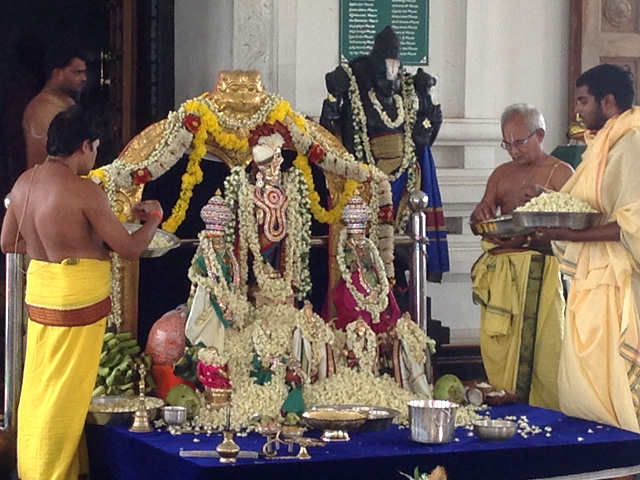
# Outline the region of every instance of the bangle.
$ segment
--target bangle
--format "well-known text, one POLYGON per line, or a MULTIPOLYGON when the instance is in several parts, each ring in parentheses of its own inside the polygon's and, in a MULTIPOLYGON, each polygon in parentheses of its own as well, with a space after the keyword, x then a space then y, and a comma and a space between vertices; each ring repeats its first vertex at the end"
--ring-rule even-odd
POLYGON ((531 244, 532 239, 531 235, 527 235, 526 240, 527 241, 520 246, 523 248, 529 248, 531 244))
POLYGON ((162 222, 163 216, 161 211, 157 209, 150 212, 150 216, 155 216, 160 220, 158 221, 162 222))

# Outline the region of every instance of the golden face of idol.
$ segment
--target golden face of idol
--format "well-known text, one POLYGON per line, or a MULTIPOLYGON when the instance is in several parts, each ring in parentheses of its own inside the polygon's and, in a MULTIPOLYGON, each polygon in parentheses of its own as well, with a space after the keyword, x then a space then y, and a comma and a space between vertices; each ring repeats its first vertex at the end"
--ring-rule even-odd
POLYGON ((247 118, 256 113, 264 103, 266 96, 261 79, 261 75, 259 71, 255 70, 226 70, 219 73, 215 90, 211 95, 211 98, 219 109, 225 113, 240 118, 247 118))

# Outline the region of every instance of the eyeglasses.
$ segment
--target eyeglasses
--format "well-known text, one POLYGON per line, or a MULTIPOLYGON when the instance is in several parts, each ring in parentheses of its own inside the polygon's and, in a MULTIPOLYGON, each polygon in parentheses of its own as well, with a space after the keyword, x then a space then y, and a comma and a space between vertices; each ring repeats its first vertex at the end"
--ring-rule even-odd
POLYGON ((534 130, 527 138, 519 140, 515 140, 511 142, 508 142, 504 140, 500 143, 501 148, 505 149, 506 150, 510 148, 516 147, 520 147, 526 145, 531 137, 538 131, 534 130))

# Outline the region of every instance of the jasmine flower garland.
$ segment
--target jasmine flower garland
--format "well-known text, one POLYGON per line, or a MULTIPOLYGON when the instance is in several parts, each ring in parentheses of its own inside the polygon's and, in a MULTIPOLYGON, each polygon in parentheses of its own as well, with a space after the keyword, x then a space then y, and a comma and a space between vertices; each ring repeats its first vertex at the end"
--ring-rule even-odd
MULTIPOLYGON (((311 289, 311 284, 308 266, 308 254, 310 247, 310 236, 311 216, 309 212, 306 184, 301 174, 296 168, 282 174, 282 181, 289 203, 286 214, 287 234, 284 240, 284 272, 277 272, 264 259, 260 251, 258 235, 258 224, 255 217, 254 186, 250 184, 246 172, 240 167, 235 167, 225 181, 225 200, 232 211, 238 212, 238 258, 242 259, 247 258, 250 250, 253 256, 253 270, 261 292, 276 301, 283 301, 294 294, 299 299, 303 299, 311 289), (276 273, 282 273, 282 278, 274 278, 276 273)), ((248 277, 247 262, 240 262, 240 284, 246 284, 248 277)))
POLYGON ((410 355, 417 363, 423 364, 427 361, 426 352, 427 348, 430 354, 435 353, 435 341, 428 337, 418 325, 407 315, 403 315, 398 321, 395 327, 395 332, 399 340, 404 341, 410 355))
MULTIPOLYGON (((418 99, 416 94, 412 76, 404 71, 401 72, 402 82, 401 102, 397 102, 400 98, 396 94, 394 98, 399 109, 398 120, 400 116, 400 107, 404 115, 404 128, 403 157, 401 165, 395 173, 388 178, 390 182, 397 180, 406 172, 408 176, 407 180, 406 191, 410 192, 414 190, 417 184, 415 166, 417 161, 413 139, 413 129, 416 121, 418 105, 418 99)), ((367 121, 360 93, 355 76, 348 64, 343 64, 342 67, 349 77, 350 81, 349 92, 349 97, 353 112, 354 132, 354 155, 357 160, 366 164, 375 165, 375 159, 372 153, 368 134, 367 121)), ((401 219, 399 231, 403 231, 410 212, 405 211, 401 219)), ((387 127, 392 128, 385 120, 386 113, 382 110, 381 118, 387 127)))
MULTIPOLYGON (((246 287, 239 284, 237 270, 233 275, 233 280, 230 284, 225 280, 220 263, 217 258, 217 254, 211 243, 211 239, 206 236, 205 232, 199 232, 199 245, 188 272, 188 278, 194 283, 204 288, 220 305, 224 316, 228 323, 239 329, 243 328, 248 319, 250 305, 246 298, 246 287), (207 276, 201 275, 196 263, 197 258, 202 254, 207 267, 207 276)), ((239 267, 236 261, 236 269, 239 267)))

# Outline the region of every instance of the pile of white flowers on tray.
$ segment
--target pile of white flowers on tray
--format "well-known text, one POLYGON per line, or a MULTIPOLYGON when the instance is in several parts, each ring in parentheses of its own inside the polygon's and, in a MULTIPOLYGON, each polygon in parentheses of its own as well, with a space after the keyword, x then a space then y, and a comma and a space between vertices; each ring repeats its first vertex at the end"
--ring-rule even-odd
POLYGON ((581 213, 591 213, 598 212, 587 203, 567 193, 549 191, 531 199, 528 203, 515 209, 514 212, 558 212, 581 213))

